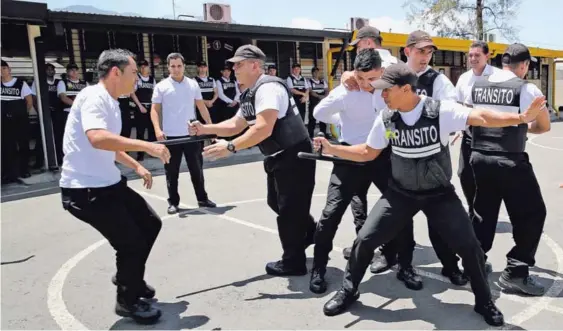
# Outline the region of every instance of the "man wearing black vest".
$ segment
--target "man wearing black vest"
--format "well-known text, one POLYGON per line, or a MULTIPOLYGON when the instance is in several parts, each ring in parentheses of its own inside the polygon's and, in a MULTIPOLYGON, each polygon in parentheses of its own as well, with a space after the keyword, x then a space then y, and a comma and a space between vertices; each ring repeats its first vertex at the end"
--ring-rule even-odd
MULTIPOLYGON (((145 131, 148 131, 148 141, 156 141, 156 135, 155 137, 154 127, 151 122, 150 114, 152 94, 156 85, 156 80, 150 73, 150 67, 147 60, 143 60, 138 63, 140 70, 135 87, 135 92, 131 94, 131 99, 136 105, 137 110, 134 115, 137 139, 141 140, 145 140, 145 131)), ((144 152, 138 152, 137 157, 138 162, 144 160, 144 152)))
POLYGON ((241 97, 241 107, 235 116, 228 120, 217 124, 206 125, 196 122, 190 124, 190 134, 216 134, 220 136, 230 136, 241 133, 246 127, 250 127, 243 135, 229 142, 222 140, 204 148, 204 156, 213 159, 226 157, 240 150, 257 145, 265 156, 264 167, 267 174, 268 204, 277 215, 277 226, 283 250, 282 260, 267 263, 266 272, 270 275, 279 276, 302 275, 307 274, 305 249, 312 243, 316 224, 309 212, 315 183, 315 162, 298 158, 298 152, 312 152, 311 142, 289 89, 281 79, 263 74, 265 55, 257 46, 245 45, 238 48, 233 57, 227 61, 234 63, 233 68, 238 81, 247 88, 241 97))
POLYGON ((30 177, 29 168, 29 114, 33 105, 31 91, 28 85, 23 79, 11 76, 11 69, 6 61, 2 60, 1 63, 1 131, 1 152, 2 184, 16 182, 18 178, 26 178, 30 177))
MULTIPOLYGON (((417 73, 418 79, 416 90, 417 94, 431 97, 435 100, 440 101, 446 100, 455 102, 457 97, 455 88, 449 79, 429 66, 432 57, 437 48, 429 34, 419 30, 411 33, 408 37, 404 52, 408 59, 407 64, 411 69, 417 73)), ((370 270, 375 273, 385 270, 398 261, 399 265, 399 271, 405 274, 402 280, 407 287, 416 291, 423 287, 422 279, 416 272, 412 265, 413 255, 415 247, 414 232, 412 224, 408 224, 398 237, 382 247, 382 255, 371 266, 370 270)), ((443 266, 441 273, 450 279, 453 284, 461 286, 465 285, 468 281, 458 267, 458 258, 440 237, 429 223, 429 237, 437 255, 443 266)))
MULTIPOLYGON (((312 67, 312 77, 309 81, 310 91, 309 89, 310 99, 308 117, 308 128, 309 136, 313 139, 316 123, 317 121, 313 115, 314 109, 323 98, 325 98, 328 93, 328 86, 326 82, 323 78, 319 76, 320 70, 316 67, 312 67)), ((326 130, 327 126, 325 122, 319 121, 319 131, 326 134, 326 130)))
POLYGON ((292 93, 296 106, 297 106, 302 119, 304 122, 307 106, 307 102, 309 99, 309 91, 310 87, 307 79, 304 78, 301 74, 301 65, 298 63, 294 63, 292 66, 292 74, 287 78, 286 82, 292 93))
POLYGON ((332 145, 324 138, 315 138, 315 148, 322 146, 325 153, 359 162, 374 160, 390 145, 391 149, 391 178, 387 189, 373 208, 354 242, 351 255, 346 267, 342 287, 324 306, 325 315, 332 316, 342 313, 359 298, 358 288, 371 261, 375 248, 393 239, 411 220, 414 215, 422 211, 441 237, 461 256, 475 296, 475 311, 483 316, 487 323, 494 326, 504 325, 503 315, 494 304, 486 277, 484 255, 467 214, 451 183, 452 171, 449 149, 449 133, 463 130, 466 125, 490 127, 502 127, 531 122, 537 116, 545 102, 544 98, 537 98, 524 113, 504 113, 475 108, 471 109, 451 101, 438 101, 416 94, 417 74, 405 64, 401 63, 388 67, 381 78, 372 84, 374 88, 381 89, 387 107, 375 121, 366 143, 352 146, 332 145))
POLYGON ((55 147, 57 155, 58 164, 62 166, 63 156, 63 137, 66 124, 69 113, 74 100, 80 91, 84 89, 88 84, 83 80, 79 79, 78 70, 78 66, 73 63, 69 63, 66 68, 66 76, 59 81, 57 88, 57 94, 61 102, 58 110, 53 113, 53 130, 55 141, 55 147))
POLYGON ((276 76, 277 76, 277 67, 274 65, 269 65, 267 69, 267 75, 276 76))
POLYGON ((219 98, 217 109, 217 119, 213 123, 218 123, 233 117, 238 109, 240 100, 240 92, 236 80, 231 80, 231 75, 232 71, 230 65, 225 65, 221 71, 222 77, 216 81, 219 98))
MULTIPOLYGON (((218 118, 218 110, 216 106, 215 102, 218 98, 218 94, 217 87, 216 83, 214 79, 208 76, 208 67, 206 61, 200 61, 197 65, 198 75, 194 78, 198 84, 200 88, 203 99, 206 106, 213 122, 216 123, 218 118)), ((197 118, 200 121, 204 120, 198 112, 197 118)))
MULTIPOLYGON (((502 128, 491 128, 473 127, 472 150, 470 161, 474 174, 477 191, 474 200, 474 229, 485 253, 491 249, 496 229, 501 201, 505 204, 512 226, 515 245, 507 255, 507 266, 498 280, 501 287, 522 292, 529 295, 540 296, 544 294, 546 288, 534 277, 529 275, 529 267, 535 265, 535 254, 541 237, 546 216, 546 208, 539 185, 525 149, 527 132, 538 134, 550 131, 550 120, 547 108, 543 108, 535 121, 502 128)), ((531 61, 537 61, 530 53, 526 46, 517 43, 509 46, 502 56, 503 69, 476 81, 472 89, 472 101, 475 106, 482 106, 500 111, 513 116, 518 116, 538 97, 543 97, 542 92, 534 85, 524 80, 531 61)))

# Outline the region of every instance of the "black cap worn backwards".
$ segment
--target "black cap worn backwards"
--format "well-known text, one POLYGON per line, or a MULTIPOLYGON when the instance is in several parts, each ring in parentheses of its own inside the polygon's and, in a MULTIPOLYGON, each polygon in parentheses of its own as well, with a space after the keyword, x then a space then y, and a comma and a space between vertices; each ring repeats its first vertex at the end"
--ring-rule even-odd
POLYGON ((375 40, 381 40, 382 38, 380 32, 377 28, 370 26, 363 26, 358 32, 355 40, 350 43, 351 47, 357 44, 362 39, 367 38, 371 38, 375 40))
POLYGON ((266 57, 264 53, 257 47, 251 44, 247 44, 239 47, 236 51, 233 57, 227 60, 227 62, 237 63, 242 61, 252 59, 265 61, 266 57))
POLYGON ((371 83, 372 87, 376 89, 381 89, 381 90, 392 87, 396 85, 402 86, 408 84, 412 86, 416 86, 418 78, 416 73, 406 64, 401 62, 402 63, 393 64, 386 68, 381 78, 371 83))
POLYGON ((522 62, 527 60, 537 62, 536 58, 531 56, 529 49, 524 45, 519 43, 515 43, 508 46, 504 53, 502 57, 502 63, 505 64, 517 63, 522 62))

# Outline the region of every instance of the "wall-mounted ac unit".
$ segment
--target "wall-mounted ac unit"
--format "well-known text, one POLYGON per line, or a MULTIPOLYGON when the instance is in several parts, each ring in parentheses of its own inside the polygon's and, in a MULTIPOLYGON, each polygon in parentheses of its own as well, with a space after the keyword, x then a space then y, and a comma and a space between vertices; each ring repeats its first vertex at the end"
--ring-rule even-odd
POLYGON ((204 3, 204 21, 208 22, 221 23, 231 23, 232 21, 231 13, 231 9, 230 5, 213 3, 204 3))
POLYGON ((488 34, 487 39, 488 42, 495 42, 496 40, 496 35, 494 34, 488 34))
POLYGON ((358 30, 365 26, 369 26, 369 19, 365 18, 353 17, 351 18, 350 19, 350 29, 351 31, 358 30))

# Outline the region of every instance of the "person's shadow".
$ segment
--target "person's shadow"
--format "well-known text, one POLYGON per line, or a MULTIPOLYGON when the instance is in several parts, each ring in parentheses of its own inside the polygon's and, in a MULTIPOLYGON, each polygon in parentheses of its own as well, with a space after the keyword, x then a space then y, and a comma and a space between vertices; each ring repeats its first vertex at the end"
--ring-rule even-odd
POLYGON ((152 301, 155 307, 161 309, 162 315, 157 323, 150 325, 144 325, 138 324, 131 318, 123 318, 115 322, 108 330, 169 330, 194 329, 203 326, 210 320, 209 317, 201 315, 185 316, 181 317, 180 315, 186 311, 189 304, 188 302, 183 300, 175 303, 159 302, 153 299, 152 301))
POLYGON ((231 210, 237 207, 238 206, 219 206, 215 208, 179 208, 178 217, 181 218, 186 218, 190 216, 188 215, 210 215, 208 214, 217 215, 222 215, 231 210), (201 211, 205 209, 205 212, 201 211))

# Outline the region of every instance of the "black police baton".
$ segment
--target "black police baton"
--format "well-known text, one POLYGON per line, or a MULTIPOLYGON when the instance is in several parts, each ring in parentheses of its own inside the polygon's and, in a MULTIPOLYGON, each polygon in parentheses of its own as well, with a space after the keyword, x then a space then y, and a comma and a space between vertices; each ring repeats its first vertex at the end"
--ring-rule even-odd
MULTIPOLYGON (((204 135, 192 136, 181 138, 167 140, 161 141, 156 141, 156 143, 163 144, 168 146, 170 145, 174 145, 192 143, 204 141, 209 139, 213 140, 217 138, 217 135, 213 134, 209 134, 211 135, 204 135)), ((191 119, 190 123, 195 121, 196 120, 191 119)))
MULTIPOLYGON (((362 166, 365 163, 361 163, 333 156, 323 155, 322 152, 322 145, 321 145, 317 153, 311 153, 299 152, 298 155, 299 158, 313 160, 330 161, 336 163, 354 165, 362 166)), ((317 137, 325 137, 324 133, 320 132, 317 135, 317 137)))

